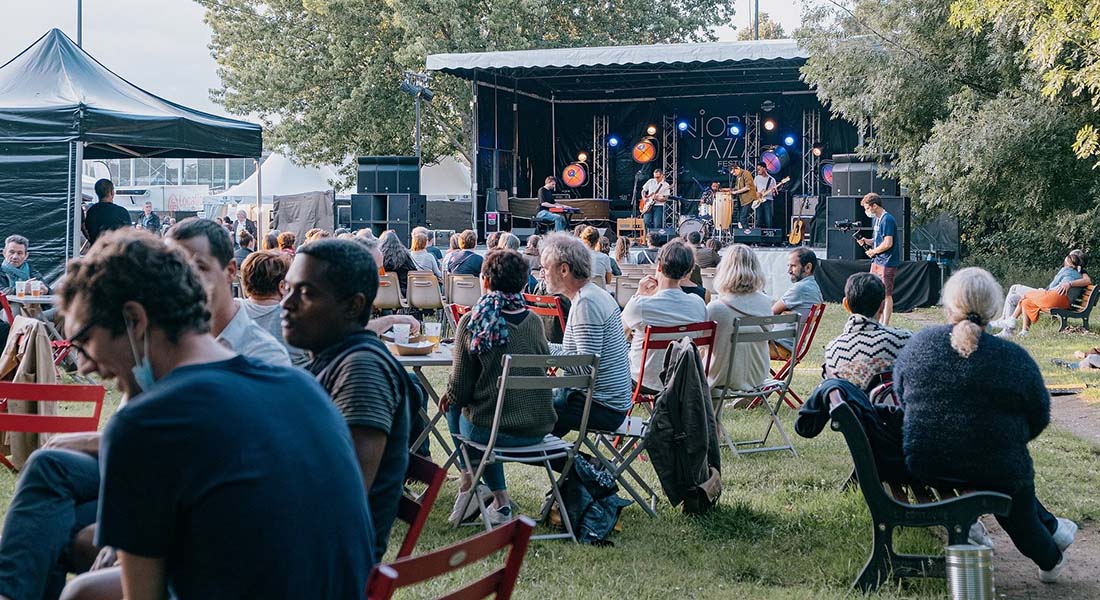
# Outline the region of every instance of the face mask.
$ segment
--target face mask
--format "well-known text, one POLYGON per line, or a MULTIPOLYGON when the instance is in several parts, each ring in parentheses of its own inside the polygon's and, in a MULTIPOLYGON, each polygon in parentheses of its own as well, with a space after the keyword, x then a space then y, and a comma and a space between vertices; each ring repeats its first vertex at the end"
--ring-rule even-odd
POLYGON ((148 391, 155 385, 156 380, 152 366, 149 358, 150 354, 149 347, 149 337, 147 332, 144 341, 144 357, 139 360, 133 335, 129 321, 126 322, 127 334, 135 362, 135 366, 132 369, 132 373, 141 391, 148 391))
POLYGON ((865 214, 868 218, 875 218, 875 214, 871 211, 866 209, 865 214))

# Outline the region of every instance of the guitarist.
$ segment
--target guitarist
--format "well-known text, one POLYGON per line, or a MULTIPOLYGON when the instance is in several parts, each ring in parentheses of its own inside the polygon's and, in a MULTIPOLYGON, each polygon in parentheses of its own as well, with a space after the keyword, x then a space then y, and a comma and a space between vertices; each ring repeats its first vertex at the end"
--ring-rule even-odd
POLYGON ((739 207, 738 220, 738 228, 749 227, 749 217, 752 213, 752 204, 756 199, 756 188, 752 175, 748 170, 734 164, 731 174, 735 179, 733 194, 737 199, 739 207))
POLYGON ((663 229, 665 221, 665 205, 671 193, 670 185, 665 181, 664 174, 659 168, 653 171, 653 177, 646 182, 642 189, 641 210, 647 231, 663 229))
POLYGON ((754 178, 754 186, 758 193, 758 199, 762 202, 756 210, 756 226, 760 228, 772 228, 772 202, 777 186, 776 181, 768 172, 765 164, 762 162, 757 164, 756 169, 756 175, 754 178))

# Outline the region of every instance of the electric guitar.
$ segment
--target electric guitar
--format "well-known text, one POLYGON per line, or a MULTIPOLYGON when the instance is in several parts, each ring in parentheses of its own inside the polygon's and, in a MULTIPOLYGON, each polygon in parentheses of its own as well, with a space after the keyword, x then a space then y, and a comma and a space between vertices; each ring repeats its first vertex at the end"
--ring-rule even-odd
MULTIPOLYGON (((658 193, 654 192, 653 194, 647 194, 643 193, 640 201, 639 212, 643 215, 649 211, 651 207, 657 204, 658 193)), ((660 192, 660 186, 657 191, 660 192)))
POLYGON ((752 206, 754 210, 764 203, 768 194, 776 191, 781 186, 790 181, 790 177, 785 177, 771 188, 764 191, 758 194, 758 199, 753 201, 752 206))

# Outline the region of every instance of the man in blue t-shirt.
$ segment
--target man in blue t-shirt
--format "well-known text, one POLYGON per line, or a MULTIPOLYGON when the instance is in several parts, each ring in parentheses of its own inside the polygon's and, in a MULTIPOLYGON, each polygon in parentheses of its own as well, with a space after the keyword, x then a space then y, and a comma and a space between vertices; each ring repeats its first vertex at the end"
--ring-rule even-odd
POLYGON ((888 325, 892 314, 894 282, 898 266, 901 264, 900 253, 895 243, 897 236, 897 224, 895 218, 883 208, 882 201, 877 193, 869 193, 862 198, 861 203, 867 216, 873 219, 873 238, 861 238, 860 244, 867 248, 866 253, 872 260, 871 272, 881 278, 886 288, 886 297, 884 302, 881 323, 888 325))
POLYGON ((102 238, 85 257, 70 262, 61 299, 74 350, 81 354, 81 371, 116 379, 122 391, 132 397, 109 421, 99 450, 102 475, 96 543, 117 548, 121 570, 84 575, 70 584, 78 589, 118 592, 120 583, 131 599, 306 598, 359 598, 373 562, 373 531, 349 434, 324 392, 306 373, 243 358, 210 336, 205 290, 184 255, 144 232, 102 238))
POLYGON ((282 302, 284 339, 291 345, 311 351, 315 357, 307 367, 331 397, 332 403, 342 415, 352 438, 362 477, 359 493, 368 499, 375 532, 375 559, 380 561, 386 550, 390 530, 397 514, 408 464, 411 411, 414 415, 420 404, 410 405, 411 382, 404 369, 381 341, 375 331, 366 330, 379 283, 376 264, 370 252, 360 244, 347 240, 324 239, 302 246, 298 251, 285 278, 288 291, 282 302))
MULTIPOLYGON (((800 247, 790 252, 788 256, 787 272, 793 284, 772 307, 772 314, 795 313, 799 315, 800 328, 805 324, 814 305, 824 303, 820 288, 815 277, 819 263, 816 253, 808 247, 800 247)), ((771 360, 787 360, 794 348, 785 340, 769 342, 771 360)))

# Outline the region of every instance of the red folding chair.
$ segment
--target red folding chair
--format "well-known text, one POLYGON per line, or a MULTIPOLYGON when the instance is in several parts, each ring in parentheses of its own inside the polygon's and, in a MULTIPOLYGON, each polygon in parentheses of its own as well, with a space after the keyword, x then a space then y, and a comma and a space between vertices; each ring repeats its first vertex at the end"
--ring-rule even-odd
POLYGON ((550 317, 557 318, 563 332, 566 326, 566 318, 560 297, 550 295, 535 295, 526 293, 522 295, 527 304, 528 310, 542 317, 550 317))
POLYGON ((444 548, 420 556, 401 558, 389 564, 376 565, 369 576, 366 593, 367 600, 387 600, 393 596, 396 590, 450 573, 511 546, 503 566, 472 582, 443 596, 449 600, 479 600, 493 595, 497 600, 508 600, 512 595, 535 523, 523 516, 491 530, 444 548))
MULTIPOLYGON (((769 369, 773 378, 779 380, 786 379, 787 369, 797 367, 811 347, 826 307, 823 302, 812 306, 793 351, 794 361, 784 360, 778 371, 769 369)), ((784 399, 785 403, 791 408, 797 410, 804 402, 793 389, 789 389, 784 399)))
MULTIPOLYGON (((98 428, 106 389, 98 385, 71 385, 0 382, 0 431, 24 433, 60 433, 95 432, 98 428), (10 413, 10 405, 12 401, 90 403, 94 405, 93 415, 88 416, 21 414, 10 413)), ((16 473, 17 468, 4 456, 0 454, 0 463, 16 473)))
POLYGON ((6 295, 2 292, 0 292, 0 306, 3 310, 4 316, 9 324, 14 324, 14 314, 10 304, 6 295))
POLYGON ((410 525, 396 557, 400 559, 411 555, 429 515, 446 476, 446 471, 431 461, 416 454, 410 452, 406 480, 422 483, 428 487, 418 496, 406 488, 399 504, 397 518, 410 525))
POLYGON ((631 398, 632 404, 629 414, 637 404, 643 404, 652 411, 656 396, 644 393, 642 383, 644 379, 646 364, 650 351, 665 351, 673 342, 689 336, 700 350, 706 348, 707 359, 705 366, 705 374, 709 376, 709 369, 711 365, 712 350, 716 334, 717 323, 713 321, 707 321, 688 325, 663 327, 653 326, 646 326, 643 342, 641 364, 637 383, 631 398))
POLYGON ((447 309, 452 320, 453 320, 453 324, 456 329, 459 321, 463 315, 471 311, 473 306, 466 306, 452 303, 447 305, 447 309))

